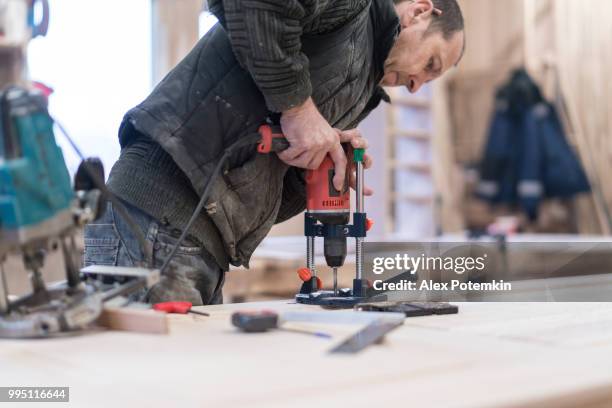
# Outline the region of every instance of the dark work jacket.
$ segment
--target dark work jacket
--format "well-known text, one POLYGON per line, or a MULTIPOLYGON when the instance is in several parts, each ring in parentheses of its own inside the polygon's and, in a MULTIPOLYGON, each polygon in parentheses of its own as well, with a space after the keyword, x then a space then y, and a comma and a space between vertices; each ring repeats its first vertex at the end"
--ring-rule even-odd
POLYGON ((546 198, 569 198, 577 194, 590 191, 589 183, 580 162, 566 139, 564 131, 554 106, 543 100, 539 91, 526 73, 520 71, 514 75, 513 81, 499 92, 496 99, 496 111, 493 117, 488 139, 481 165, 481 179, 478 186, 478 196, 492 203, 518 204, 531 220, 536 220, 540 203, 546 198))
MULTIPOLYGON (((126 146, 132 133, 123 130, 131 128, 153 139, 170 155, 191 183, 197 194, 201 195, 223 150, 239 139, 256 131, 270 115, 263 96, 246 70, 237 62, 224 27, 218 23, 161 82, 147 99, 127 113, 120 131, 120 143, 126 146)), ((372 0, 368 6, 344 25, 329 33, 302 36, 302 51, 308 57, 313 98, 322 115, 332 126, 343 129, 354 128, 386 96, 378 84, 382 78, 384 63, 399 31, 398 19, 391 0, 372 0)), ((281 204, 291 209, 290 214, 283 210, 284 219, 303 211, 306 202, 302 184, 297 190, 292 182, 292 197, 283 197, 288 167, 274 155, 258 155, 254 146, 242 149, 232 156, 223 175, 214 181, 212 192, 205 207, 223 242, 224 254, 219 253, 218 246, 202 243, 225 268, 228 263, 247 266, 252 253, 278 219, 281 204)))

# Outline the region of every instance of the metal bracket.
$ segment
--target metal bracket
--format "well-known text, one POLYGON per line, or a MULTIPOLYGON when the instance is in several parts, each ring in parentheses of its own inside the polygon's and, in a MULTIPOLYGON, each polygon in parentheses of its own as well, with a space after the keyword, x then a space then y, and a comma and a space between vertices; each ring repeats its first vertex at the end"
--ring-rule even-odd
POLYGON ((356 238, 362 238, 367 236, 366 224, 367 214, 354 212, 353 215, 353 224, 339 225, 320 224, 312 215, 305 213, 305 236, 310 237, 343 237, 347 238, 351 237, 356 238))

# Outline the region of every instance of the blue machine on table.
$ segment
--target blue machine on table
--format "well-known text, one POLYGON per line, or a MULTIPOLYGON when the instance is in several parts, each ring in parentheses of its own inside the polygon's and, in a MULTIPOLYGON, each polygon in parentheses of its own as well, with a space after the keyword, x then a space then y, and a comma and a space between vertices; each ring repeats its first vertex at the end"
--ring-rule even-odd
POLYGON ((74 226, 71 211, 74 195, 62 152, 56 143, 53 131, 53 122, 47 112, 45 97, 41 94, 34 94, 20 88, 11 88, 5 92, 0 100, 0 110, 2 117, 0 152, 0 252, 32 243, 62 234, 74 226))
POLYGON ((20 338, 25 337, 45 337, 61 332, 85 329, 100 316, 104 301, 156 283, 160 273, 144 268, 90 268, 80 271, 77 265, 74 235, 76 228, 96 218, 104 207, 102 196, 104 170, 98 159, 85 159, 77 172, 74 192, 62 152, 56 143, 53 130, 54 123, 47 110, 47 99, 40 93, 12 86, 0 94, 0 337, 20 338), (9 253, 20 253, 31 280, 32 292, 15 300, 9 301, 6 274, 24 273, 22 269, 6 270, 1 266, 9 253), (65 265, 66 281, 49 287, 45 283, 41 272, 47 252, 60 248, 65 265), (122 276, 126 283, 107 290, 96 279, 82 280, 102 275, 122 276))

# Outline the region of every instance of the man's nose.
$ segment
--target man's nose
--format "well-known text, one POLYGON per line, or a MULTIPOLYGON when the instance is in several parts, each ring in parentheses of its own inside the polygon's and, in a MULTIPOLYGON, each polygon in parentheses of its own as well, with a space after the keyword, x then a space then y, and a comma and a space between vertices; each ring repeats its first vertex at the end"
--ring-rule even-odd
POLYGON ((410 78, 408 85, 408 90, 409 88, 410 93, 416 93, 422 87, 423 83, 419 78, 410 78))

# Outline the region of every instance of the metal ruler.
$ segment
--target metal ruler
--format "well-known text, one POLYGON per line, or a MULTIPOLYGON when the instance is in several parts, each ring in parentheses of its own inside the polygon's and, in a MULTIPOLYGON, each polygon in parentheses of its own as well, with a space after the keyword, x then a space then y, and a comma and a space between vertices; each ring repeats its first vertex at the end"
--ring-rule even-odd
POLYGON ((375 321, 369 324, 358 332, 337 346, 330 350, 330 353, 340 353, 353 354, 358 352, 373 344, 381 342, 386 334, 395 329, 403 324, 403 320, 386 320, 382 319, 379 321, 375 321))
POLYGON ((371 345, 381 341, 386 334, 396 328, 402 325, 406 317, 405 313, 389 312, 365 311, 356 312, 354 311, 337 311, 315 312, 294 311, 292 312, 286 312, 281 315, 282 321, 295 322, 324 323, 342 325, 359 325, 363 327, 349 338, 333 348, 328 352, 351 354, 356 353, 371 345))

